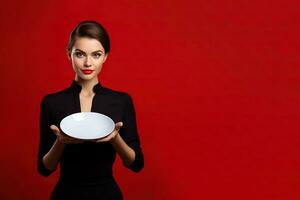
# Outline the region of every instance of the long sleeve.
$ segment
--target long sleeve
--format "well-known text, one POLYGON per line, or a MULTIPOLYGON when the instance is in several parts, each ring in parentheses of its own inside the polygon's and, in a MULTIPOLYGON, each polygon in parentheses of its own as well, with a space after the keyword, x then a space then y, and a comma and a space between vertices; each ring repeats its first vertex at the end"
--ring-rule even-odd
POLYGON ((135 172, 138 172, 142 170, 144 166, 144 157, 140 143, 140 141, 138 133, 136 119, 136 115, 132 98, 129 94, 126 95, 126 99, 125 110, 123 120, 123 125, 121 129, 120 128, 120 133, 123 139, 126 143, 128 145, 135 151, 135 159, 133 163, 129 166, 128 166, 123 162, 124 166, 131 170, 135 172))
POLYGON ((49 96, 45 95, 42 100, 40 106, 40 138, 38 151, 37 168, 38 171, 41 175, 46 177, 50 175, 54 170, 50 170, 45 167, 43 162, 43 158, 45 154, 49 151, 55 141, 56 137, 50 128, 50 127, 52 120, 49 107, 47 103, 48 97, 49 96))

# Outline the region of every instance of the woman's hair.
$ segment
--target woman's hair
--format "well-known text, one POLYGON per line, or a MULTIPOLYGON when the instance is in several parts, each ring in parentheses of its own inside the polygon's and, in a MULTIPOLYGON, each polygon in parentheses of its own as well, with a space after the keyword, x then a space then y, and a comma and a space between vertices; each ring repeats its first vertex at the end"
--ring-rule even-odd
POLYGON ((74 45, 77 37, 86 37, 95 39, 99 41, 104 48, 106 55, 109 51, 110 53, 110 41, 109 36, 107 32, 103 26, 99 23, 98 22, 89 20, 90 21, 81 21, 72 31, 70 35, 68 44, 66 49, 69 56, 71 56, 71 52, 74 45))

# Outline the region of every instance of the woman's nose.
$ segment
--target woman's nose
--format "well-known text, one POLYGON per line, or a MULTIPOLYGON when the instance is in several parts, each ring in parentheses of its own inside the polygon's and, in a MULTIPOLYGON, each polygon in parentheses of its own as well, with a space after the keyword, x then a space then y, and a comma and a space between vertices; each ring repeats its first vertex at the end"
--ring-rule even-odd
POLYGON ((88 55, 85 60, 85 65, 86 67, 90 67, 91 65, 91 61, 89 60, 91 60, 88 55))

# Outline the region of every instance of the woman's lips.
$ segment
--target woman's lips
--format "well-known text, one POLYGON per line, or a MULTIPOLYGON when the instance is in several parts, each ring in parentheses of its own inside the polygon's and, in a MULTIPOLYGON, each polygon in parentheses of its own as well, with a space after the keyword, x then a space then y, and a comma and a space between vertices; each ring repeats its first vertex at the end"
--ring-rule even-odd
POLYGON ((85 74, 90 74, 95 70, 80 70, 85 74))

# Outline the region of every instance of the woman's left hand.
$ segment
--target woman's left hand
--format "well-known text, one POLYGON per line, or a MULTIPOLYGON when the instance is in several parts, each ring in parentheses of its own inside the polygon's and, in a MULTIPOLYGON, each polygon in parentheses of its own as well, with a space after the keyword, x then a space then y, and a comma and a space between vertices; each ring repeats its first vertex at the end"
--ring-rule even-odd
POLYGON ((106 142, 111 141, 116 138, 116 137, 119 133, 120 128, 124 125, 123 124, 122 122, 119 122, 115 124, 115 128, 112 133, 111 133, 107 136, 103 138, 94 140, 93 141, 97 143, 106 142))

